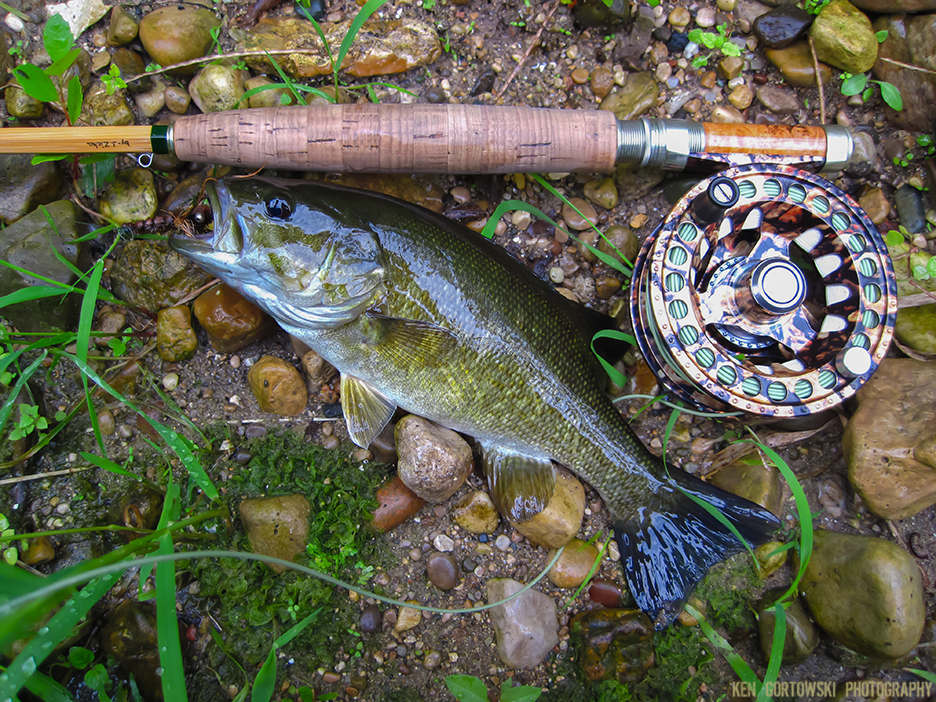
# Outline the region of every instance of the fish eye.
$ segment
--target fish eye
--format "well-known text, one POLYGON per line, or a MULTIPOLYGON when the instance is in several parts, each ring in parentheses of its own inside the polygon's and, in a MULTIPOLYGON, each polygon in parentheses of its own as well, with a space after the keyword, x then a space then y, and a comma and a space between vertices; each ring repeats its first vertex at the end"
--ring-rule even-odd
POLYGON ((288 220, 291 216, 293 208, 289 200, 280 195, 274 195, 267 198, 264 203, 265 211, 268 216, 273 219, 284 220, 288 220))

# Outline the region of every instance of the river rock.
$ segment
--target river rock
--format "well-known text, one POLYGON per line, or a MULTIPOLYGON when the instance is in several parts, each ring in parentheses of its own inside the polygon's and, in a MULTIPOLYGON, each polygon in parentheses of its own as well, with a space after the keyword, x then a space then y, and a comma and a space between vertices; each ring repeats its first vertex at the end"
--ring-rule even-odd
POLYGON ((651 108, 655 107, 659 93, 659 86, 651 73, 647 72, 628 73, 623 85, 615 89, 601 102, 599 109, 612 111, 618 119, 625 120, 637 119, 647 113, 651 108))
POLYGON ((640 71, 643 67, 643 56, 650 43, 655 26, 653 8, 643 4, 637 4, 637 14, 633 21, 630 32, 626 39, 620 43, 619 48, 615 50, 614 57, 615 62, 622 64, 627 70, 640 71))
MULTIPOLYGON (((422 620, 422 616, 420 611, 411 607, 401 607, 397 614, 397 619, 393 627, 395 632, 400 633, 413 629, 420 624, 422 620)), ((408 601, 412 604, 419 604, 414 601, 408 601)))
POLYGON ((138 239, 126 243, 121 254, 116 260, 110 275, 113 293, 129 305, 155 313, 160 309, 173 306, 209 281, 212 278, 188 260, 170 249, 167 243, 138 239))
POLYGON ((837 641, 853 651, 877 658, 898 659, 916 646, 922 634, 925 617, 925 605, 921 574, 913 557, 894 543, 875 537, 846 535, 820 529, 815 531, 813 551, 800 585, 809 608, 817 624, 837 641))
MULTIPOLYGON (((815 86, 815 71, 808 43, 803 40, 781 49, 768 49, 764 52, 766 57, 781 73, 785 82, 792 86, 806 88, 815 86)), ((832 70, 827 63, 819 62, 820 75, 824 85, 829 85, 833 77, 832 70)))
POLYGON ((113 94, 108 94, 105 87, 102 83, 98 83, 86 94, 81 114, 82 120, 93 126, 126 126, 134 123, 134 116, 124 90, 118 90, 113 94))
MULTIPOLYGON (((531 668, 539 664, 558 642, 558 620, 555 600, 536 590, 531 589, 506 603, 488 610, 497 640, 498 655, 507 666, 517 669, 531 668)), ((523 584, 511 579, 495 578, 487 581, 486 588, 487 602, 492 603, 512 595, 522 588, 523 584)))
POLYGON ((157 316, 157 350, 161 358, 167 362, 176 362, 190 359, 196 353, 198 346, 197 338, 192 326, 190 309, 185 305, 177 306, 160 310, 157 316))
POLYGON ((450 553, 434 552, 428 556, 426 563, 427 576, 432 584, 441 590, 451 590, 459 583, 460 568, 456 559, 450 553))
POLYGON ((589 599, 602 606, 608 608, 619 608, 623 603, 627 592, 626 588, 623 584, 602 578, 594 578, 591 582, 588 592, 589 599))
POLYGON ((233 353, 266 335, 273 326, 272 320, 265 312, 232 288, 223 283, 198 296, 193 305, 193 311, 200 324, 205 330, 213 347, 221 353, 233 353))
POLYGON ((761 105, 775 114, 790 114, 796 112, 802 107, 795 94, 785 89, 770 85, 764 85, 757 90, 756 96, 761 105))
POLYGON ((792 3, 788 3, 780 6, 757 18, 752 26, 754 32, 763 47, 769 49, 781 49, 789 46, 802 37, 810 28, 815 16, 792 3))
POLYGON ((323 385, 330 383, 336 379, 338 375, 338 371, 321 356, 311 349, 301 356, 302 367, 306 380, 307 387, 310 394, 315 394, 319 393, 323 385))
POLYGON ((553 494, 545 509, 529 520, 522 522, 511 521, 511 524, 533 544, 547 548, 558 548, 567 545, 580 529, 585 507, 585 497, 583 485, 573 474, 564 469, 557 469, 553 494))
POLYGON ((580 0, 573 6, 572 14, 578 24, 585 28, 606 27, 617 27, 626 23, 630 16, 630 3, 625 0, 612 0, 610 6, 602 0, 580 0))
POLYGON ((623 163, 615 167, 614 177, 620 200, 626 202, 630 202, 641 199, 647 195, 658 185, 663 181, 666 176, 667 172, 661 168, 651 167, 645 167, 631 163, 623 163))
POLYGON ((149 169, 137 168, 118 172, 115 180, 98 200, 98 208, 100 213, 115 224, 122 225, 151 218, 156 214, 158 199, 153 174, 149 169))
POLYGON ((251 367, 248 376, 249 385, 262 410, 283 416, 295 416, 301 414, 308 402, 308 393, 300 373, 290 364, 274 356, 264 356, 251 367))
POLYGON ((921 191, 906 183, 897 188, 894 195, 895 203, 901 226, 912 234, 923 232, 927 230, 926 210, 921 191))
POLYGON ((408 488, 396 474, 378 489, 375 498, 378 505, 373 514, 371 524, 377 531, 386 532, 391 530, 403 523, 416 514, 425 505, 425 501, 408 488))
POLYGON ((121 5, 114 5, 112 9, 107 31, 106 38, 107 44, 112 47, 127 45, 137 37, 139 30, 139 24, 135 17, 129 13, 121 5))
POLYGON ((632 265, 638 254, 640 245, 636 233, 628 225, 613 225, 605 231, 598 245, 600 251, 619 261, 626 258, 626 262, 632 265))
POLYGON ((407 415, 396 424, 395 435, 398 457, 398 472, 403 483, 426 501, 432 503, 443 503, 460 488, 473 468, 471 448, 457 433, 414 415, 407 415))
MULTIPOLYGON (((387 21, 371 20, 362 27, 344 60, 341 69, 350 75, 358 77, 393 74, 431 64, 441 56, 441 47, 434 28, 426 23, 408 19, 387 21)), ((332 67, 320 37, 311 24, 305 20, 292 17, 267 17, 246 32, 240 41, 237 51, 316 50, 316 54, 296 54, 277 56, 278 65, 291 77, 304 78, 332 74, 332 67)), ((324 24, 323 29, 330 47, 339 47, 351 24, 351 19, 333 24, 324 24)), ((249 65, 262 73, 275 74, 275 69, 266 58, 253 56, 246 59, 249 65)))
POLYGON ((44 114, 44 103, 29 95, 16 83, 10 83, 5 91, 5 102, 8 114, 12 117, 19 119, 29 120, 38 119, 44 114))
MULTIPOLYGON (((240 516, 253 553, 292 561, 299 555, 305 552, 309 531, 308 519, 311 509, 308 501, 303 495, 286 495, 288 496, 266 497, 243 500, 239 508, 240 516)), ((282 573, 287 567, 277 564, 267 564, 274 573, 282 573)))
POLYGON ((618 195, 613 178, 608 177, 587 182, 582 190, 586 200, 607 210, 613 210, 618 205, 618 195))
POLYGON ((377 604, 372 604, 365 607, 361 614, 359 628, 362 633, 372 633, 380 629, 382 624, 382 614, 377 604))
POLYGON ((621 683, 640 681, 654 664, 653 635, 653 624, 647 615, 638 610, 616 609, 599 609, 579 613, 571 619, 569 625, 570 633, 582 641, 580 664, 586 677, 591 681, 616 680, 621 683))
POLYGON ((163 701, 160 678, 161 669, 159 660, 156 613, 152 605, 130 598, 123 601, 106 616, 99 634, 102 649, 108 656, 112 656, 126 673, 132 674, 141 690, 154 691, 147 699, 159 702, 163 701))
POLYGON ((744 461, 736 461, 718 471, 711 481, 715 486, 760 505, 775 515, 779 517, 781 513, 783 492, 780 474, 776 468, 766 465, 762 460, 750 463, 744 461))
MULTIPOLYGON (((252 95, 248 99, 249 107, 253 108, 274 107, 294 104, 295 100, 292 94, 287 88, 281 87, 277 87, 260 91, 252 95)), ((265 76, 256 76, 246 81, 244 87, 247 91, 266 86, 278 85, 269 78, 265 76)))
POLYGON ((381 193, 416 204, 438 213, 443 212, 443 199, 444 191, 440 185, 438 177, 425 174, 375 174, 346 172, 330 177, 329 181, 350 187, 354 187, 381 193))
POLYGON ((499 523, 499 515, 492 499, 486 492, 476 490, 470 492, 461 498, 452 509, 451 515, 454 522, 471 534, 490 534, 496 529, 499 523))
POLYGON ((845 71, 855 74, 870 70, 874 64, 878 54, 878 44, 870 20, 859 10, 847 0, 832 0, 817 16, 810 29, 810 35, 813 40, 817 59, 845 71))
POLYGON ((896 336, 902 343, 919 352, 931 354, 936 354, 936 304, 929 304, 916 307, 905 308, 898 310, 895 331, 896 336))
MULTIPOLYGON (((62 200, 48 205, 46 209, 55 226, 51 225, 42 211, 38 210, 20 219, 3 230, 0 258, 11 264, 59 283, 74 285, 79 281, 71 268, 56 257, 61 256, 72 266, 84 271, 90 264, 86 244, 73 242, 84 232, 79 231, 78 210, 71 201, 62 200)), ((56 330, 71 330, 77 324, 81 300, 80 295, 71 294, 64 296, 53 296, 11 305, 3 308, 2 313, 20 332, 46 332, 56 330)), ((6 295, 29 287, 45 284, 37 278, 4 266, 0 268, 0 295, 6 295)))
MULTIPOLYGON (((139 34, 140 40, 150 57, 162 67, 204 57, 212 45, 211 29, 221 26, 221 21, 211 10, 199 6, 179 3, 161 6, 144 17, 139 26, 139 34)), ((187 76, 194 73, 198 67, 193 65, 172 70, 173 75, 187 76)))
POLYGON ((739 0, 736 6, 734 13, 740 31, 745 34, 752 31, 753 24, 757 18, 769 12, 770 8, 765 4, 748 0, 739 0))
POLYGON ((856 394, 858 408, 846 426, 842 438, 850 483, 872 512, 885 519, 894 520, 907 518, 936 503, 936 364, 907 359, 887 359, 883 361, 874 375, 856 394))
POLYGON ((879 225, 886 221, 890 210, 890 206, 885 193, 881 188, 868 186, 866 185, 860 192, 858 199, 859 204, 875 225, 879 225))
POLYGON ((9 224, 31 212, 41 205, 53 202, 64 194, 65 184, 58 164, 54 162, 46 162, 32 166, 30 154, 2 154, 0 158, 0 220, 5 224, 9 224))
MULTIPOLYGON (((576 588, 585 580, 598 558, 598 549, 594 546, 574 537, 565 547, 559 558, 546 574, 549 579, 556 587, 567 589, 576 588)), ((553 548, 547 556, 547 561, 551 561, 557 551, 553 548)))
POLYGON ((192 99, 202 112, 207 113, 224 111, 236 108, 245 91, 243 72, 221 64, 210 64, 201 69, 188 85, 188 91, 192 99))
POLYGON ((936 0, 855 0, 854 5, 863 11, 880 14, 929 12, 936 11, 936 0))
POLYGON ((55 559, 56 553, 54 545, 49 536, 41 536, 30 539, 20 541, 20 560, 28 566, 39 566, 50 562, 55 559))
MULTIPOLYGON (((782 663, 786 665, 793 665, 805 661, 819 643, 819 632, 806 613, 799 597, 796 597, 785 611, 786 631, 783 650, 782 663)), ((776 619, 773 607, 777 600, 785 594, 788 588, 782 587, 768 590, 757 604, 760 645, 765 657, 769 660, 773 645, 773 635, 776 619)))
POLYGON ((580 198, 570 198, 568 202, 563 204, 562 209, 562 216, 568 226, 575 231, 581 231, 591 229, 592 225, 597 222, 597 213, 595 209, 591 204, 580 198), (573 206, 579 210, 573 209, 573 206))
POLYGON ((170 85, 165 88, 164 94, 165 106, 172 112, 176 114, 185 114, 191 102, 191 97, 187 90, 179 86, 170 85))
MULTIPOLYGON (((126 48, 119 48, 113 52, 111 59, 112 63, 118 68, 122 77, 127 78, 133 76, 140 75, 145 72, 145 64, 143 58, 136 52, 126 48)), ((153 76, 144 76, 138 80, 128 83, 127 88, 131 93, 139 93, 146 92, 153 89, 154 83, 153 76)))

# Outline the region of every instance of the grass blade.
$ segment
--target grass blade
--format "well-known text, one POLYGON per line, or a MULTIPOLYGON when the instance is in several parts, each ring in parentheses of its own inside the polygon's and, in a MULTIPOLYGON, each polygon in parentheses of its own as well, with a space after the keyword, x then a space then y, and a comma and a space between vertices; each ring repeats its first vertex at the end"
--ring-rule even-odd
POLYGON ((768 688, 772 686, 767 683, 773 683, 777 680, 785 646, 786 628, 786 612, 781 602, 777 602, 774 607, 775 621, 772 643, 771 653, 764 679, 764 683, 757 695, 756 702, 769 702, 770 697, 767 693, 768 688))
MULTIPOLYGON (((156 598, 159 660, 162 670, 161 681, 164 699, 182 702, 187 702, 187 696, 176 606, 175 562, 170 560, 156 565, 156 598)), ((167 487, 159 528, 166 528, 177 518, 180 507, 178 485, 171 481, 167 487)), ((173 554, 172 535, 168 533, 160 537, 157 555, 173 554)))
POLYGON ((143 478, 125 469, 120 465, 109 459, 91 454, 87 452, 81 451, 80 456, 94 465, 105 470, 128 477, 136 481, 142 481, 143 478))
POLYGON ((750 667, 733 648, 705 619, 701 612, 688 603, 683 606, 689 614, 698 620, 701 629, 712 644, 721 651, 726 660, 738 676, 740 680, 756 687, 760 687, 760 681, 750 667))
POLYGON ((251 702, 270 702, 275 691, 276 671, 276 651, 287 644, 307 627, 310 623, 316 619, 322 608, 320 607, 312 612, 306 617, 288 630, 274 641, 268 656, 255 679, 251 696, 251 702))
MULTIPOLYGON (((83 296, 81 307, 76 340, 77 348, 76 352, 78 360, 87 363, 88 347, 90 340, 90 335, 97 299, 97 293, 103 273, 104 260, 100 259, 95 265, 83 296)), ((81 379, 86 398, 90 419, 97 444, 102 454, 106 451, 91 393, 89 390, 87 377, 82 373, 81 379)))
POLYGON ((347 33, 343 39, 337 55, 333 64, 335 74, 337 74, 359 31, 363 25, 387 0, 369 0, 357 14, 351 24, 347 33))

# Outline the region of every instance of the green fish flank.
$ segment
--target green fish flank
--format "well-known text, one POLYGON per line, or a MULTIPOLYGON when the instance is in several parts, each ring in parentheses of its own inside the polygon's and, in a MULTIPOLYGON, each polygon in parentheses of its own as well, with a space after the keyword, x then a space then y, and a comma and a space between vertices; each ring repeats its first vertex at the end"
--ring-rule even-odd
POLYGON ((770 512, 675 469, 669 471, 638 440, 605 393, 603 373, 589 346, 593 332, 610 322, 604 316, 568 301, 498 246, 436 213, 386 196, 323 183, 240 177, 208 185, 215 230, 204 239, 173 238, 174 247, 269 312, 283 329, 308 344, 341 372, 342 405, 352 439, 365 448, 399 407, 477 439, 494 499, 510 518, 523 522, 545 507, 554 486, 553 461, 568 467, 598 491, 611 513, 626 578, 638 605, 662 627, 674 619, 692 588, 712 564, 743 548, 734 536, 686 493, 717 507, 751 545, 763 543, 779 523, 770 512))

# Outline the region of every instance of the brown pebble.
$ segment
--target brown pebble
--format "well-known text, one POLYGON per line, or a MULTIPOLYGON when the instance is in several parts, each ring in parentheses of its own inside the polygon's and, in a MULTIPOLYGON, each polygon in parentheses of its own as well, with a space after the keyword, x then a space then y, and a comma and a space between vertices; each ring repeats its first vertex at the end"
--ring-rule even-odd
POLYGON ((589 81, 589 73, 586 69, 582 68, 578 68, 572 72, 571 76, 573 81, 577 84, 582 85, 589 81))
POLYGON ((457 562, 454 557, 447 553, 435 552, 428 557, 427 562, 427 573, 430 580, 435 586, 442 590, 449 590, 453 588, 458 584, 459 578, 459 567, 457 562))
POLYGON ((323 445, 325 449, 332 450, 337 449, 340 445, 340 441, 337 436, 332 435, 324 438, 323 445))
POLYGON ((717 79, 716 73, 713 71, 706 71, 700 80, 700 86, 707 89, 711 89, 715 87, 717 79))
POLYGON ((610 93, 614 86, 614 77, 612 72, 608 69, 602 66, 597 68, 591 73, 590 80, 591 88, 596 97, 603 99, 610 93))
POLYGON ((372 633, 380 629, 383 617, 378 606, 374 604, 366 606, 361 614, 360 623, 360 630, 364 633, 372 633))
POLYGON ((331 672, 327 672, 323 674, 323 681, 327 683, 332 684, 341 681, 341 676, 335 673, 331 672))

